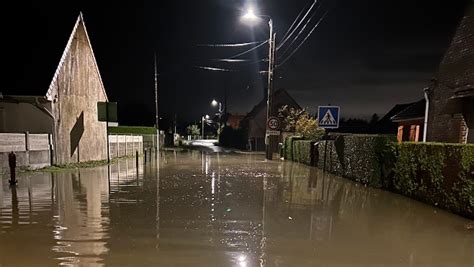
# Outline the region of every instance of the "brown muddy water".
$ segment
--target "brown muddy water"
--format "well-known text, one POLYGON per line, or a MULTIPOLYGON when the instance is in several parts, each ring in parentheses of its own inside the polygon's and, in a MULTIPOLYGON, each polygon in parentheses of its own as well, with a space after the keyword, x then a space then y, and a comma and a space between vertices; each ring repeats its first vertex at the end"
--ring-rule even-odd
POLYGON ((474 266, 474 233, 465 229, 467 219, 389 192, 369 188, 300 164, 279 161, 265 162, 262 156, 253 155, 205 154, 198 152, 166 153, 157 164, 139 165, 138 176, 134 160, 124 160, 113 166, 54 173, 21 174, 17 189, 10 189, 5 176, 0 184, 0 266, 203 266, 470 266, 474 266))

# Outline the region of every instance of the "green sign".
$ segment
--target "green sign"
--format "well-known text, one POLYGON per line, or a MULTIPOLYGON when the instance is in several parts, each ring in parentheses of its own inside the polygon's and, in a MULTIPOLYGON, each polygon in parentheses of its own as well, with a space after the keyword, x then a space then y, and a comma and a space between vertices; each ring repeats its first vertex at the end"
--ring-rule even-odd
POLYGON ((104 122, 118 122, 117 107, 117 102, 98 102, 97 104, 98 116, 98 120, 104 122))

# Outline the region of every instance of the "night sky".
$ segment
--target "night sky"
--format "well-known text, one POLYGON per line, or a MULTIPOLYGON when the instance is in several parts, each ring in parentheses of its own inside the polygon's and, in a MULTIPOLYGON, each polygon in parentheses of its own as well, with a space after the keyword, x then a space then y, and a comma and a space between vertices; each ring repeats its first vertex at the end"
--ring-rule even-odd
MULTIPOLYGON (((252 26, 241 23, 240 17, 249 0, 183 0, 179 1, 135 1, 129 3, 88 1, 21 1, 3 9, 1 21, 4 47, 2 58, 4 69, 1 92, 5 94, 21 94, 44 95, 47 89, 78 15, 82 11, 102 77, 110 100, 119 102, 119 123, 131 125, 154 125, 154 96, 153 55, 156 50, 158 60, 160 113, 164 124, 176 115, 179 122, 197 121, 204 114, 213 113, 209 102, 214 98, 223 99, 227 91, 228 99, 228 110, 233 113, 245 114, 262 99, 266 78, 257 72, 266 69, 266 63, 221 63, 212 59, 227 58, 246 48, 228 48, 204 47, 197 44, 211 44, 261 41, 268 38, 268 28, 265 22, 252 26), (216 72, 200 70, 195 66, 209 66, 235 70, 234 72, 216 72)), ((394 104, 416 101, 422 97, 422 91, 436 73, 437 68, 469 1, 439 1, 323 0, 314 19, 318 19, 325 11, 331 10, 308 40, 288 62, 276 71, 275 89, 284 88, 303 106, 314 112, 317 106, 323 104, 341 105, 343 117, 367 117, 374 113, 385 114, 394 104)), ((300 11, 311 4, 311 0, 264 0, 253 1, 260 13, 273 16, 278 43, 300 11)), ((242 57, 252 61, 265 58, 268 50, 265 46, 255 52, 242 57)), ((277 56, 283 52, 284 47, 277 52, 277 56)))

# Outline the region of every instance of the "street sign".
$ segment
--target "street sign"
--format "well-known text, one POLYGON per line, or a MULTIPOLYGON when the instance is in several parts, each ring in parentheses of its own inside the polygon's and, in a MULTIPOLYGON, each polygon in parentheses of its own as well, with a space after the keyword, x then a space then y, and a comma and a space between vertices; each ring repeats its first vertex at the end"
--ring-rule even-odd
POLYGON ((334 129, 339 127, 340 110, 340 106, 319 106, 318 109, 318 123, 320 128, 334 129))
POLYGON ((115 102, 97 102, 98 112, 98 120, 102 122, 118 122, 117 109, 117 103, 115 102))
POLYGON ((280 120, 276 117, 270 117, 267 122, 267 129, 269 130, 278 131, 280 127, 280 120))
POLYGON ((274 135, 279 136, 280 135, 280 131, 274 130, 268 130, 267 129, 266 134, 272 136, 270 135, 274 135))

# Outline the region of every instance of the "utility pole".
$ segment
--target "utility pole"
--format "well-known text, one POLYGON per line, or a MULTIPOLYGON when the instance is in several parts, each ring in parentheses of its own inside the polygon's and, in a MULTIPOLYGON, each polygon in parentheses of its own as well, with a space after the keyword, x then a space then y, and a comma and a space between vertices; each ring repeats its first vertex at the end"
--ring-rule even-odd
MULTIPOLYGON (((268 122, 269 118, 273 115, 272 104, 273 81, 275 61, 275 49, 276 33, 273 33, 273 22, 270 17, 269 22, 269 64, 268 68, 267 102, 267 121, 265 122, 266 126, 266 130, 268 131, 268 122)), ((266 155, 266 159, 272 160, 273 153, 272 149, 273 145, 273 138, 267 135, 267 131, 265 134, 266 155)))
POLYGON ((156 136, 156 151, 157 155, 160 148, 160 142, 159 123, 158 104, 158 80, 157 65, 156 52, 154 55, 154 69, 155 95, 155 118, 156 136))

